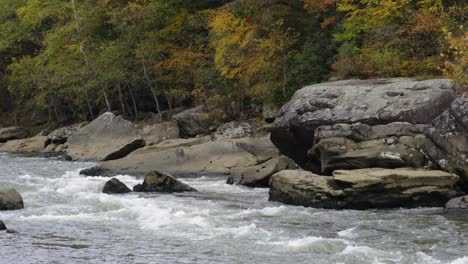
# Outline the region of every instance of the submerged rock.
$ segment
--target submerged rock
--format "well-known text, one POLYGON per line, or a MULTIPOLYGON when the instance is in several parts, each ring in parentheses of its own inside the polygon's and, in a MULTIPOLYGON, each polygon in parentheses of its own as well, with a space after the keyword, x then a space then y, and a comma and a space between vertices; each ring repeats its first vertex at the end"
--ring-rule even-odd
POLYGON ((124 157, 134 150, 143 146, 144 142, 134 125, 120 116, 116 116, 110 112, 106 112, 90 123, 72 135, 68 139, 68 145, 67 154, 75 160, 110 160, 124 157))
POLYGON ((115 178, 113 178, 106 182, 102 191, 104 193, 111 194, 115 194, 128 193, 132 191, 123 183, 117 179, 115 178))
MULTIPOLYGON (((343 152, 339 149, 342 144, 338 144, 338 148, 333 148, 317 151, 311 150, 314 145, 327 138, 345 138, 357 142, 363 142, 378 139, 389 139, 393 137, 399 139, 404 136, 410 136, 423 135, 424 125, 430 125, 432 121, 447 109, 456 97, 452 82, 444 79, 420 81, 402 78, 392 79, 358 80, 350 80, 317 84, 306 87, 297 91, 290 101, 282 107, 271 131, 271 140, 283 153, 294 160, 303 168, 317 173, 328 172, 340 168, 340 164, 349 160, 358 161, 363 157, 367 158, 366 164, 350 167, 355 168, 374 166, 373 161, 378 158, 377 164, 380 165, 394 162, 386 158, 383 160, 378 157, 383 149, 376 150, 365 147, 367 153, 351 153, 352 158, 346 158, 347 151, 343 152), (326 168, 321 168, 323 159, 326 168), (393 127, 400 127, 401 131, 393 127), (331 155, 329 160, 327 155, 331 155)), ((401 159, 398 163, 388 167, 413 166, 414 160, 407 160, 401 159)), ((401 154, 408 150, 401 143, 396 152, 401 154)), ((424 166, 419 159, 414 166, 424 166)))
POLYGON ((168 174, 157 171, 153 171, 148 173, 145 178, 141 188, 142 193, 143 192, 189 192, 196 191, 195 189, 184 183, 176 179, 172 176, 168 174))
POLYGON ((28 136, 28 132, 24 128, 15 126, 15 127, 0 128, 0 143, 5 142, 10 140, 21 139, 25 138, 28 136))
POLYGON ((286 170, 273 175, 270 181, 270 191, 269 196, 271 201, 278 201, 288 204, 319 208, 336 209, 358 209, 403 207, 407 208, 420 207, 439 207, 444 206, 446 202, 457 194, 453 188, 460 178, 456 175, 436 170, 418 170, 409 168, 393 169, 371 168, 372 169, 338 170, 334 172, 332 177, 320 176, 307 171, 298 171, 286 170))
POLYGON ((468 210, 468 196, 463 196, 461 197, 457 197, 450 200, 446 203, 445 208, 448 209, 456 209, 461 210, 459 209, 468 210))
POLYGON ((23 200, 20 194, 14 189, 2 189, 4 190, 0 190, 0 210, 10 210, 23 209, 24 205, 23 200))
POLYGON ((3 221, 1 219, 0 221, 0 231, 7 230, 7 228, 3 221))
POLYGON ((286 157, 282 156, 280 157, 274 158, 262 164, 254 166, 242 167, 235 167, 231 169, 230 174, 227 180, 226 184, 238 184, 247 186, 252 187, 268 187, 269 181, 272 175, 282 170, 295 169, 296 165, 292 160, 286 157))
POLYGON ((7 233, 14 234, 18 234, 19 232, 15 230, 9 229, 5 232, 7 233))

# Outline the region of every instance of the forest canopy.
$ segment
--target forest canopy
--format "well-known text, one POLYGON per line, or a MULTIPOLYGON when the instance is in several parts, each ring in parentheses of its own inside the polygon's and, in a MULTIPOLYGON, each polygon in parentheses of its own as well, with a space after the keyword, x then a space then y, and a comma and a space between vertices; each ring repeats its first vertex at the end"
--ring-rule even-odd
POLYGON ((446 76, 455 80, 464 88, 467 84, 468 7, 465 0, 361 0, 233 0, 1 0, 0 8, 0 112, 15 113, 15 117, 35 111, 48 112, 48 122, 65 122, 91 119, 104 110, 117 111, 136 119, 140 112, 157 112, 183 105, 202 105, 219 112, 219 117, 227 120, 260 115, 265 107, 279 105, 284 102, 298 89, 306 85, 325 81, 331 78, 368 78, 401 76, 405 77, 432 78, 446 76))

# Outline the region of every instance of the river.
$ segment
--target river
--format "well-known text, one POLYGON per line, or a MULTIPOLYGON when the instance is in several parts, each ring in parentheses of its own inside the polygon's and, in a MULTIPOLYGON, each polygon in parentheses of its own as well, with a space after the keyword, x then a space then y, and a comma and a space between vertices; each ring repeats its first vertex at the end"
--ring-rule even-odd
MULTIPOLYGON (((0 154, 0 188, 15 188, 22 194, 26 209, 0 212, 0 217, 10 229, 18 230, 18 234, 0 233, 0 263, 10 264, 15 263, 172 263, 307 263, 320 264, 330 263, 363 264, 394 263, 449 264, 468 264, 468 214, 445 211, 439 208, 355 211, 351 210, 334 211, 290 206, 268 201, 268 190, 225 185, 225 177, 204 177, 182 180, 200 191, 198 193, 168 194, 150 194, 136 193, 121 195, 110 195, 99 192, 108 178, 81 176, 79 170, 95 164, 84 162, 73 162, 56 159, 0 154)), ((121 174, 118 179, 131 187, 143 180, 121 174)))

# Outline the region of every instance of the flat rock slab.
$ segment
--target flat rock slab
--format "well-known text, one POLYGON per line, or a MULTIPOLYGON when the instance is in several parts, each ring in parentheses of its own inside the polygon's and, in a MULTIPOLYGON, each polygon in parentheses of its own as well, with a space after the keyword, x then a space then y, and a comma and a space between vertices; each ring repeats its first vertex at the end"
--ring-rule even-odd
POLYGON ((23 209, 24 205, 23 200, 21 196, 16 190, 12 189, 2 189, 4 190, 0 190, 0 210, 12 210, 23 209))
POLYGON ((228 175, 231 168, 236 167, 244 167, 256 165, 264 162, 278 155, 278 151, 273 145, 267 137, 262 138, 255 138, 233 139, 218 141, 212 141, 197 145, 185 147, 178 147, 162 150, 149 148, 136 151, 124 158, 118 160, 106 161, 96 167, 87 170, 81 173, 89 175, 114 175, 123 174, 140 176, 145 175, 148 171, 159 170, 178 176, 207 175, 228 175))
POLYGON ((67 153, 73 160, 110 160, 124 157, 129 153, 143 146, 144 142, 133 123, 125 119, 120 116, 116 116, 110 112, 106 112, 90 123, 72 135, 68 139, 68 146, 67 153))
POLYGON ((39 152, 45 149, 50 139, 46 136, 36 136, 34 137, 24 139, 12 140, 8 141, 0 146, 0 151, 9 152, 39 152))
POLYGON ((336 209, 396 208, 401 207, 409 208, 420 207, 442 207, 451 198, 458 194, 453 189, 459 179, 457 175, 437 170, 418 170, 409 168, 391 169, 371 168, 373 169, 343 170, 335 171, 332 177, 320 176, 307 171, 298 171, 286 170, 273 175, 270 181, 270 200, 282 202, 288 204, 319 208, 336 209))

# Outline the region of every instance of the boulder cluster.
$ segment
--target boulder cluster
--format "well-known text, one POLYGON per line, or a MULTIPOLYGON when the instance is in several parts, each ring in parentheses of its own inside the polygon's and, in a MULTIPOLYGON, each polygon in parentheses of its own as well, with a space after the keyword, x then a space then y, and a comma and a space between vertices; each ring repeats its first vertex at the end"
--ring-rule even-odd
POLYGON ((468 98, 456 94, 452 82, 446 79, 419 81, 402 78, 358 81, 350 80, 326 83, 309 86, 297 91, 291 100, 283 106, 271 129, 271 139, 281 152, 292 158, 300 166, 308 171, 284 171, 273 176, 271 180, 270 200, 299 205, 323 208, 354 208, 359 209, 370 208, 439 206, 468 189, 468 160, 466 155, 468 151, 467 137, 468 123, 468 98))

